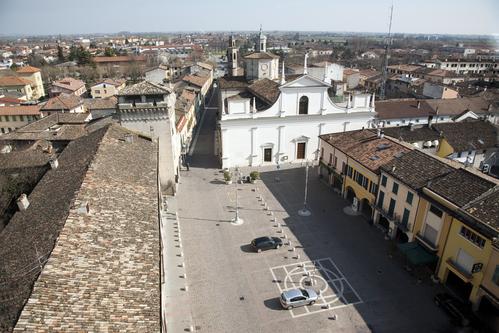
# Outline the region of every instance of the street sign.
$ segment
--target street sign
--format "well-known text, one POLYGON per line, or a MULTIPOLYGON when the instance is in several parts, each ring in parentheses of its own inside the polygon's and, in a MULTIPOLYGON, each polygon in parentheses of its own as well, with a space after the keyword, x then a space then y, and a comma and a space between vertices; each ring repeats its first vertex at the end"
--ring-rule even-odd
POLYGON ((483 267, 483 264, 481 263, 475 263, 472 268, 472 274, 477 273, 481 271, 483 267))

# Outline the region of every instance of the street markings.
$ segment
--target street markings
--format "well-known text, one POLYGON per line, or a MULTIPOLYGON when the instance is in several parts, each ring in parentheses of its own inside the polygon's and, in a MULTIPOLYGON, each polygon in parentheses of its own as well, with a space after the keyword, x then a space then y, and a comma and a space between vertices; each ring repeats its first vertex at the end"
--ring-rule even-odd
POLYGON ((295 318, 361 303, 363 302, 358 294, 335 264, 331 258, 322 258, 311 261, 307 261, 291 264, 276 266, 270 268, 274 281, 280 281, 276 283, 280 293, 287 290, 298 288, 312 288, 318 293, 319 298, 315 304, 310 306, 299 307, 289 310, 292 318, 295 318))

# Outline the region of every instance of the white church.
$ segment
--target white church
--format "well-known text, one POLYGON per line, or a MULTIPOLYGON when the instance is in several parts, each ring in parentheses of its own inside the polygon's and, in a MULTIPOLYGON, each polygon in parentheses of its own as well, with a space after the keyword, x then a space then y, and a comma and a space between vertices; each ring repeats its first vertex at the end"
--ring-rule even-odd
POLYGON ((266 39, 261 30, 255 44, 255 52, 244 56, 244 76, 237 62, 239 53, 232 36, 227 50, 229 74, 219 80, 219 118, 218 139, 221 144, 219 153, 223 168, 270 165, 289 163, 300 163, 319 159, 319 135, 326 133, 339 132, 373 127, 375 114, 374 95, 366 94, 350 95, 345 103, 337 104, 332 101, 328 92, 331 80, 326 74, 321 78, 310 75, 307 70, 307 54, 305 57, 303 74, 285 76, 283 63, 279 74, 279 57, 266 51, 266 39))

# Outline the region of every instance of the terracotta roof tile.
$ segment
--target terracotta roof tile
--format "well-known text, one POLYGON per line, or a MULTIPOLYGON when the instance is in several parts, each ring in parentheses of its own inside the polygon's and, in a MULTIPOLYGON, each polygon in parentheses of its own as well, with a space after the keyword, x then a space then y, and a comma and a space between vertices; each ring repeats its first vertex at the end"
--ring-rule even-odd
POLYGON ((46 103, 41 109, 43 111, 69 111, 83 104, 83 100, 78 96, 71 94, 63 94, 50 98, 46 103))
POLYGON ((432 125, 439 132, 441 132, 446 141, 451 145, 455 152, 461 152, 469 150, 481 150, 496 147, 498 144, 497 128, 489 122, 483 121, 465 121, 463 122, 443 123, 432 125))
POLYGON ((29 66, 24 66, 17 69, 16 72, 19 73, 34 73, 42 71, 38 68, 31 66, 27 65, 29 66))
POLYGON ((18 105, 16 106, 0 106, 0 115, 40 115, 40 110, 41 106, 39 105, 18 105))
POLYGON ((0 86, 20 86, 31 85, 31 81, 21 77, 10 76, 6 76, 4 77, 0 77, 0 86))
POLYGON ((58 87, 69 90, 74 92, 83 87, 85 87, 85 83, 83 81, 75 79, 70 77, 67 77, 60 80, 52 82, 52 86, 58 87))

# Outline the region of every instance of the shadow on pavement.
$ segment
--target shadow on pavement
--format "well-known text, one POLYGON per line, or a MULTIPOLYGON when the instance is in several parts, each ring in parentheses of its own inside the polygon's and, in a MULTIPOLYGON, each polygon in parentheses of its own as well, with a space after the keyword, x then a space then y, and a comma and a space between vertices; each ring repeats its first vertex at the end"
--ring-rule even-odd
POLYGON ((264 305, 268 308, 272 310, 280 311, 284 310, 281 305, 279 299, 280 298, 273 298, 264 301, 264 305))
POLYGON ((241 246, 240 247, 240 248, 243 252, 248 253, 256 253, 253 249, 251 245, 250 244, 246 244, 241 246))

